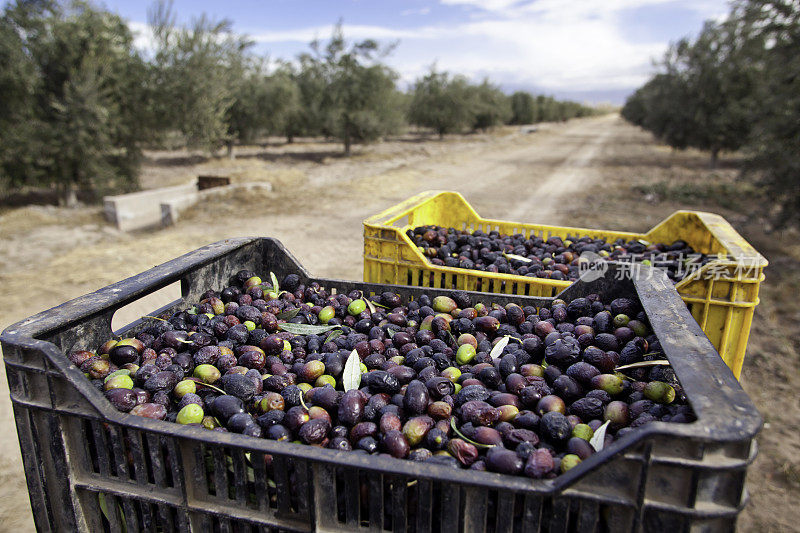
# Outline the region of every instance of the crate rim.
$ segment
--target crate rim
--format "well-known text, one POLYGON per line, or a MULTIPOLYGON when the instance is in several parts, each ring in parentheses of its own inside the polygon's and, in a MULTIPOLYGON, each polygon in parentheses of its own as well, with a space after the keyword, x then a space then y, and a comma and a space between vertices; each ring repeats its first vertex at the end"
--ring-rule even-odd
MULTIPOLYGON (((247 237, 219 241, 200 248, 141 273, 27 318, 8 327, 0 335, 3 344, 41 352, 69 383, 77 389, 100 416, 123 427, 181 437, 199 444, 219 445, 264 453, 276 453, 301 459, 335 465, 345 464, 390 475, 413 476, 431 479, 452 478, 459 483, 493 489, 503 489, 551 496, 566 490, 599 466, 617 458, 633 445, 652 436, 686 437, 710 443, 735 442, 752 439, 761 428, 762 420, 754 405, 692 317, 664 273, 656 272, 653 280, 636 273, 631 278, 639 294, 648 294, 641 303, 651 317, 645 301, 655 300, 665 306, 658 310, 684 326, 678 331, 671 330, 669 340, 654 329, 697 417, 693 423, 677 424, 655 421, 626 435, 572 469, 552 480, 540 480, 453 468, 434 464, 355 454, 305 445, 258 439, 238 434, 214 432, 163 421, 149 419, 117 411, 55 344, 35 337, 47 335, 63 326, 113 311, 153 291, 180 280, 190 271, 249 244, 267 240, 288 256, 308 282, 317 281, 334 287, 347 284, 378 285, 310 276, 278 239, 264 237, 247 237), (697 359, 678 357, 675 337, 691 346, 697 359), (703 391, 703 379, 691 367, 702 362, 711 373, 707 390, 703 391), (712 412, 706 402, 719 399, 713 407, 724 410, 712 412), (71 314, 66 320, 63 313, 71 314)), ((489 293, 469 292, 474 296, 485 298, 502 297, 531 302, 554 299, 489 293)), ((414 290, 422 292, 452 292, 446 289, 380 284, 383 289, 414 290)), ((21 401, 12 398, 13 402, 29 408, 53 410, 21 401)), ((11 368, 24 365, 7 360, 4 352, 4 363, 11 368)), ((696 467, 703 464, 686 460, 696 467)))

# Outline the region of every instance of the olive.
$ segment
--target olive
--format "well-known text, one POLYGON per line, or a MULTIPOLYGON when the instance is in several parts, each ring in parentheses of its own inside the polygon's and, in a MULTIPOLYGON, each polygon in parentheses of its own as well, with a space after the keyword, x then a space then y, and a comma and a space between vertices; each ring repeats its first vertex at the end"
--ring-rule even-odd
POLYGON ((669 404, 674 401, 676 394, 673 387, 666 383, 658 381, 652 381, 646 385, 643 392, 646 398, 652 401, 664 404, 669 404))
POLYGON ((210 364, 201 364, 194 368, 193 376, 198 378, 205 383, 212 384, 221 378, 220 370, 216 367, 210 364))
POLYGON ((302 441, 308 444, 315 444, 319 443, 326 438, 328 433, 331 428, 331 424, 328 420, 321 418, 316 418, 308 421, 301 426, 298 431, 298 435, 302 441))
POLYGON ((603 417, 605 421, 610 421, 610 425, 612 429, 619 429, 626 426, 630 422, 628 406, 625 402, 619 401, 611 401, 605 408, 603 417))
POLYGON ((475 431, 472 437, 473 440, 481 444, 490 445, 498 445, 502 446, 503 440, 499 431, 493 428, 484 426, 475 427, 475 431))
POLYGON ((245 402, 253 398, 257 391, 257 385, 248 377, 238 373, 228 373, 219 380, 221 382, 223 390, 228 394, 239 398, 245 402))
POLYGON ((567 454, 561 459, 560 468, 560 472, 564 473, 578 465, 581 461, 580 457, 574 454, 567 454))
POLYGON ((244 405, 241 399, 234 396, 226 395, 216 397, 209 405, 209 413, 213 416, 218 418, 223 424, 227 424, 228 419, 237 413, 244 413, 244 405))
POLYGON ((180 424, 190 424, 201 423, 204 417, 204 411, 200 405, 192 403, 183 407, 177 414, 176 422, 180 424))
POLYGON ((360 422, 354 426, 350 431, 349 436, 351 441, 356 442, 360 440, 365 437, 369 436, 373 437, 377 435, 378 431, 378 428, 376 424, 372 422, 360 422))
POLYGON ((477 426, 490 426, 497 422, 500 418, 501 414, 500 410, 483 401, 473 400, 466 403, 459 407, 460 416, 465 422, 469 422, 477 426))
POLYGON ((405 458, 409 453, 410 447, 404 435, 400 431, 390 430, 383 434, 381 441, 381 448, 395 458, 405 458))
POLYGON ((495 447, 488 450, 485 460, 486 468, 491 471, 506 474, 519 474, 523 469, 523 460, 513 451, 500 447, 495 447))
POLYGON ((424 446, 433 451, 445 450, 449 441, 447 433, 436 427, 434 427, 427 432, 424 441, 424 446))
MULTIPOLYGON (((424 413, 427 407, 429 400, 429 395, 428 388, 423 382, 416 380, 412 380, 407 386, 403 401, 403 405, 405 412, 411 415, 418 415, 424 413)), ((452 383, 442 377, 444 382, 452 386, 452 383)))
POLYGON ((450 439, 447 445, 447 451, 464 466, 469 466, 478 459, 478 451, 475 446, 459 438, 450 439))
POLYGON ((282 441, 289 441, 291 437, 289 430, 283 425, 278 423, 271 426, 266 430, 266 438, 273 440, 282 441))
POLYGON ((584 423, 580 423, 575 426, 572 431, 572 436, 580 438, 588 441, 593 437, 594 432, 590 426, 584 423))
POLYGON ((366 310, 366 302, 362 299, 358 299, 354 300, 348 305, 347 310, 348 313, 353 316, 358 316, 366 310))
POLYGON ((264 430, 270 429, 269 428, 274 425, 283 423, 285 417, 285 413, 281 410, 273 410, 265 413, 257 418, 256 421, 264 430))
POLYGON ((343 395, 339 403, 338 414, 338 418, 341 423, 349 425, 354 425, 361 421, 364 413, 364 407, 365 403, 362 394, 356 390, 349 390, 343 395))
POLYGON ((421 443, 430 429, 434 427, 434 422, 432 418, 425 415, 424 415, 411 418, 405 423, 402 429, 402 433, 408 443, 412 447, 414 447, 421 443))
POLYGON ((561 444, 569 438, 572 432, 572 427, 567 419, 562 413, 553 411, 543 414, 540 420, 539 427, 541 437, 552 444, 561 444))
POLYGON ((139 404, 132 408, 129 412, 134 415, 153 419, 162 420, 167 416, 167 410, 165 406, 157 403, 145 403, 143 404, 139 404))
POLYGON ((552 454, 545 449, 536 449, 529 455, 524 468, 525 474, 530 477, 536 479, 540 479, 544 477, 549 473, 553 471, 555 467, 552 454))
POLYGON ((562 414, 566 412, 566 406, 564 400, 555 395, 547 395, 540 399, 536 406, 536 411, 541 415, 551 412, 556 412, 562 414))
POLYGON ((599 389, 603 390, 612 396, 619 395, 622 391, 624 386, 621 378, 612 374, 601 374, 591 378, 590 384, 595 389, 599 389))
POLYGON ((452 298, 445 296, 438 296, 433 299, 432 306, 434 310, 439 313, 450 313, 458 307, 457 303, 452 298))
POLYGON ((130 412, 137 404, 137 394, 132 390, 128 388, 114 388, 105 391, 105 396, 117 410, 124 412, 130 412))
POLYGON ((104 383, 104 390, 106 391, 114 389, 132 389, 134 385, 133 381, 129 375, 121 374, 116 375, 107 377, 104 383))
POLYGON ((569 412, 570 414, 578 416, 581 420, 586 421, 597 418, 601 418, 603 413, 603 402, 598 398, 586 396, 586 397, 577 400, 569 406, 569 412))

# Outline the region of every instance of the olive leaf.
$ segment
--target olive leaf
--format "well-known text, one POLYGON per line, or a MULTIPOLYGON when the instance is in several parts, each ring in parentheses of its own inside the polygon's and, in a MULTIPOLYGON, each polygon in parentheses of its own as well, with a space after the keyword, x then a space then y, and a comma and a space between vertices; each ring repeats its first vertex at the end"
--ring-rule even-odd
POLYGON ((498 358, 502 353, 504 349, 512 339, 516 341, 521 342, 520 340, 515 337, 509 336, 511 335, 506 335, 499 340, 492 349, 490 353, 490 357, 494 360, 498 358))
POLYGON ((528 263, 532 261, 532 260, 523 256, 503 252, 502 255, 507 259, 511 260, 515 260, 528 263))
POLYGON ((277 278, 273 272, 270 272, 270 276, 274 292, 279 293, 279 286, 277 278))
POLYGON ((287 323, 279 323, 278 327, 283 330, 296 335, 313 335, 325 333, 339 327, 338 325, 330 325, 322 326, 318 325, 300 324, 291 323, 285 322, 287 323))
POLYGON ((654 360, 652 361, 646 361, 634 363, 617 367, 615 370, 617 371, 636 368, 654 366, 669 366, 670 362, 667 360, 654 360))
POLYGON ((309 411, 309 409, 304 400, 304 393, 301 389, 299 397, 301 405, 305 411, 309 411))
POLYGON ((486 448, 490 448, 495 447, 495 445, 479 443, 468 438, 464 435, 460 431, 456 426, 455 421, 455 417, 451 417, 450 422, 451 427, 456 434, 461 438, 467 442, 477 447, 486 448))
POLYGON ((371 314, 374 314, 377 310, 375 304, 369 298, 365 297, 361 298, 363 299, 367 307, 370 311, 371 314))
POLYGON ((217 387, 207 383, 199 381, 195 381, 196 385, 200 386, 204 386, 212 389, 224 395, 228 394, 223 390, 217 387))
POLYGON ((607 421, 595 431, 592 437, 588 443, 594 448, 596 452, 600 452, 604 448, 606 430, 610 423, 610 421, 607 421))
POLYGON ((458 344, 457 340, 452 333, 448 330, 447 333, 452 344, 453 345, 457 347, 458 345, 458 344))
POLYGON ((340 329, 336 329, 336 330, 331 331, 328 335, 324 340, 323 345, 336 339, 343 334, 341 330, 340 329))
POLYGON ((348 357, 343 370, 342 380, 343 386, 345 391, 353 390, 359 388, 361 381, 361 361, 359 356, 357 350, 353 350, 348 357))
POLYGON ((290 320, 298 315, 301 309, 299 308, 295 308, 290 310, 279 313, 276 318, 280 320, 286 320, 286 321, 290 320))
POLYGON ((147 319, 146 318, 158 320, 163 322, 167 322, 168 321, 164 319, 159 317, 148 315, 144 315, 139 318, 143 319, 147 319))

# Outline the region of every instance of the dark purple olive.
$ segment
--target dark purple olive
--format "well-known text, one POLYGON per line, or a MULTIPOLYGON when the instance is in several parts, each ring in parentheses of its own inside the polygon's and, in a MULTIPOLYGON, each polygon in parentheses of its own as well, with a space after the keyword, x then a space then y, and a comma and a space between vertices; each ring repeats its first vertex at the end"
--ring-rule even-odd
POLYGON ((426 435, 423 445, 432 451, 437 451, 445 449, 449 441, 447 434, 439 428, 435 427, 430 429, 426 435))
MULTIPOLYGON (((158 403, 145 403, 134 406, 129 412, 133 415, 149 418, 160 420, 163 420, 167 414, 167 410, 165 406, 158 403)), ((111 389, 115 391, 119 389, 111 389)))
POLYGON ((378 370, 376 371, 369 372, 363 376, 364 385, 368 386, 371 393, 384 393, 393 394, 399 391, 401 387, 400 383, 396 377, 385 371, 378 370))
POLYGON ((321 418, 317 418, 308 421, 299 428, 298 435, 302 441, 308 444, 315 444, 319 443, 326 438, 331 426, 327 420, 321 418))
POLYGON ((561 397, 566 402, 572 402, 582 397, 584 393, 583 389, 576 380, 565 374, 558 377, 553 384, 553 393, 561 397))
POLYGON ((490 426, 497 422, 500 418, 501 414, 500 410, 483 401, 470 401, 460 407, 460 416, 465 422, 469 422, 477 426, 490 426))
POLYGON ((595 397, 586 396, 572 403, 569 408, 569 413, 577 416, 583 421, 588 421, 593 419, 602 418, 604 410, 604 405, 602 401, 595 397))
POLYGON ((503 440, 500 432, 493 428, 482 426, 477 426, 471 439, 481 444, 502 446, 503 440))
POLYGON ((530 443, 533 445, 539 444, 539 437, 533 430, 516 428, 503 433, 503 441, 511 448, 515 448, 520 444, 524 442, 530 443))
POLYGON ((352 427, 350 434, 350 440, 355 443, 364 437, 369 436, 373 437, 377 435, 378 431, 378 427, 375 423, 371 422, 361 422, 352 427))
POLYGON ((541 437, 552 444, 556 445, 564 443, 570 436, 572 431, 572 427, 566 417, 561 412, 546 412, 541 418, 539 426, 541 437))
POLYGON ((391 430, 384 434, 381 440, 381 448, 395 458, 405 458, 409 454, 410 448, 409 444, 401 431, 391 430))
POLYGON ((409 383, 408 384, 404 395, 403 406, 406 412, 410 415, 419 415, 425 412, 429 401, 429 394, 428 389, 425 384, 418 380, 414 380, 409 383))
POLYGON ((298 432, 301 427, 311 420, 311 418, 306 409, 300 406, 294 406, 287 410, 284 420, 284 424, 293 432, 298 432))
POLYGON ((228 395, 222 395, 224 396, 219 396, 209 404, 209 413, 220 420, 221 424, 226 425, 229 418, 235 414, 244 412, 244 404, 239 398, 228 395))
POLYGON ((567 453, 576 455, 582 460, 584 460, 591 456, 594 452, 594 448, 590 445, 588 441, 578 437, 571 437, 567 443, 566 449, 567 453))
POLYGON ((490 471, 506 474, 510 474, 514 475, 520 473, 523 469, 523 461, 515 452, 501 447, 494 447, 488 450, 485 459, 486 468, 490 471))
POLYGON ((344 424, 349 425, 354 425, 361 421, 364 413, 364 407, 365 403, 361 392, 357 390, 351 390, 344 393, 339 403, 338 413, 339 421, 344 424))
POLYGON ((129 412, 137 405, 137 394, 132 389, 122 388, 118 388, 105 391, 104 395, 118 411, 129 412))
POLYGON ((545 449, 537 449, 530 454, 524 468, 525 474, 529 477, 536 479, 544 478, 547 474, 555 470, 555 466, 553 456, 545 449))
POLYGON ((451 455, 457 459, 462 465, 469 466, 478 459, 478 451, 475 446, 459 438, 455 438, 450 440, 447 446, 447 449, 451 455))

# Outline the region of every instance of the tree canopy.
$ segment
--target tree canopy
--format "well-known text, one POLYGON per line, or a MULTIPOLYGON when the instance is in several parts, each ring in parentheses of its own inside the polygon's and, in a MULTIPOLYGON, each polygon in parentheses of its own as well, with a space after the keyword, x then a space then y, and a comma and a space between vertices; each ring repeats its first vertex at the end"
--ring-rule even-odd
POLYGON ((659 72, 627 99, 622 114, 626 119, 652 132, 669 145, 679 149, 691 147, 710 152, 713 167, 721 151, 743 150, 747 157, 746 171, 757 177, 775 202, 774 209, 768 209, 779 224, 800 223, 800 83, 800 4, 787 0, 749 0, 736 3, 728 17, 723 22, 708 22, 695 40, 683 39, 671 46, 660 66, 659 72))
POLYGON ((353 42, 346 39, 340 22, 326 42, 316 41, 293 61, 271 61, 245 36, 235 33, 230 22, 201 16, 184 25, 177 23, 170 0, 157 0, 148 11, 153 40, 147 49, 138 50, 126 20, 89 0, 16 0, 7 4, 0 15, 0 163, 0 183, 8 187, 41 186, 57 188, 62 202, 71 203, 77 190, 101 194, 135 189, 143 147, 181 146, 213 154, 226 145, 231 157, 236 143, 251 143, 266 135, 283 135, 290 143, 298 136, 322 136, 341 142, 347 155, 353 144, 371 142, 402 131, 408 123, 434 130, 440 135, 457 132, 483 130, 502 124, 562 120, 594 111, 580 104, 519 92, 510 97, 488 79, 475 83, 463 76, 432 70, 417 80, 406 95, 398 89, 398 74, 384 63, 394 47, 369 39, 353 42))

